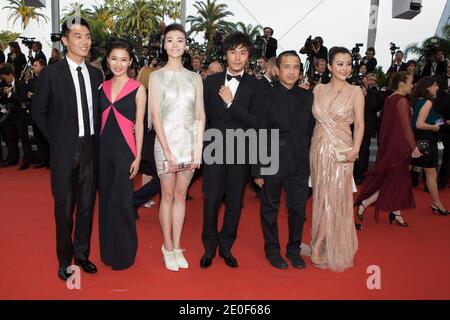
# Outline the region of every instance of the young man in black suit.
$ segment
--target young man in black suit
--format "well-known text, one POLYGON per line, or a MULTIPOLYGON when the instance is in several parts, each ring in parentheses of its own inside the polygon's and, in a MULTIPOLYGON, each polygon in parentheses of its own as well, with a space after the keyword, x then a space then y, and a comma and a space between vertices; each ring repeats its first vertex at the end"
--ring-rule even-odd
POLYGON ((313 95, 311 91, 299 88, 296 84, 300 76, 300 59, 295 51, 286 51, 277 56, 277 64, 279 81, 265 94, 264 119, 264 128, 279 131, 278 149, 279 153, 279 169, 275 174, 265 175, 261 170, 261 165, 252 165, 252 174, 255 178, 255 182, 262 188, 260 214, 264 240, 265 256, 272 266, 279 269, 286 269, 289 264, 281 257, 277 222, 282 187, 285 191, 288 211, 289 241, 286 247, 286 256, 294 268, 303 269, 306 265, 300 255, 300 250, 305 214, 305 207, 308 196, 309 158, 309 152, 315 121, 312 114, 313 95))
MULTIPOLYGON (((249 59, 249 53, 251 49, 251 39, 239 31, 228 36, 223 45, 228 64, 226 71, 207 76, 204 86, 204 101, 207 120, 207 129, 220 132, 224 142, 221 146, 223 153, 220 157, 217 151, 214 160, 211 164, 204 153, 203 182, 204 204, 204 215, 202 239, 205 250, 200 262, 202 269, 210 266, 219 246, 219 254, 225 261, 227 265, 234 268, 238 267, 238 263, 232 254, 231 249, 236 237, 241 212, 244 190, 250 176, 250 167, 247 158, 243 164, 238 164, 237 158, 243 155, 236 154, 236 149, 230 151, 226 147, 232 144, 231 139, 225 140, 227 130, 233 132, 240 130, 256 129, 261 127, 263 90, 260 82, 243 71, 249 59), (218 212, 221 201, 225 195, 225 211, 222 229, 218 232, 218 212)), ((245 154, 249 150, 247 142, 245 149, 245 154)), ((205 142, 205 150, 210 146, 205 142)))
POLYGON ((63 23, 62 30, 62 41, 67 50, 67 57, 60 62, 52 64, 43 70, 38 81, 33 102, 33 118, 36 124, 48 140, 50 148, 50 162, 52 191, 55 204, 57 255, 59 262, 58 276, 63 280, 67 280, 71 275, 72 258, 86 273, 97 273, 96 267, 89 259, 91 230, 96 188, 96 148, 99 129, 98 91, 103 79, 101 71, 84 62, 89 52, 91 45, 90 27, 86 20, 78 17, 72 17, 63 23), (73 222, 73 212, 76 207, 76 216, 74 238, 72 242, 73 222))

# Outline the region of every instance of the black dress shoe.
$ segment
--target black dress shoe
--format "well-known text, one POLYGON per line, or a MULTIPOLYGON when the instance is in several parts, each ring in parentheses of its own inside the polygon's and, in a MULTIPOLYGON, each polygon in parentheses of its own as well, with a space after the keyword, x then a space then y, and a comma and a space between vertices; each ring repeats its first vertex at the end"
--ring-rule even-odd
POLYGON ((18 171, 22 171, 27 169, 31 166, 28 164, 21 164, 18 169, 18 171))
POLYGON ((229 267, 236 268, 238 267, 238 263, 236 259, 230 254, 226 256, 220 251, 219 252, 219 256, 224 259, 225 262, 229 267))
POLYGON ((191 195, 187 194, 186 195, 186 201, 192 201, 193 199, 193 197, 191 195))
POLYGON ((68 267, 59 267, 58 272, 58 276, 61 280, 66 281, 69 279, 72 274, 73 273, 69 273, 67 270, 68 267))
POLYGON ((86 259, 87 260, 75 261, 76 266, 77 265, 80 266, 83 270, 84 272, 89 273, 95 273, 97 272, 97 268, 96 267, 93 263, 86 259))
POLYGON ((278 269, 287 269, 288 267, 288 263, 278 254, 279 255, 267 256, 266 254, 266 258, 272 266, 278 269))
POLYGON ((301 257, 299 253, 298 254, 294 254, 286 253, 286 258, 291 262, 292 266, 298 269, 304 269, 305 267, 305 263, 303 259, 301 257))
POLYGON ((203 256, 202 257, 200 261, 200 267, 202 268, 206 268, 210 267, 212 263, 213 257, 203 256))

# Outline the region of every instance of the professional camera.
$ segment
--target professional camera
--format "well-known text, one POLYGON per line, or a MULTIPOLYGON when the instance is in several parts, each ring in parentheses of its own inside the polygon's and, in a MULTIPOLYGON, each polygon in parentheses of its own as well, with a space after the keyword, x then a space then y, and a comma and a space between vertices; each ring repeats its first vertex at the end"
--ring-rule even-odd
POLYGON ((256 38, 254 48, 256 55, 256 57, 261 57, 263 52, 263 46, 265 42, 264 39, 264 37, 260 35, 257 35, 256 38))
POLYGON ((426 58, 426 60, 431 60, 440 48, 439 39, 435 38, 433 38, 431 39, 429 44, 425 46, 425 50, 424 54, 426 58))
POLYGON ((51 33, 51 41, 53 42, 57 42, 61 41, 61 33, 51 33))
POLYGON ((398 50, 401 48, 397 46, 396 45, 396 44, 392 42, 390 44, 390 50, 392 55, 395 55, 396 50, 398 50))
POLYGON ((314 45, 314 40, 313 40, 311 35, 306 39, 305 43, 304 48, 305 49, 304 54, 310 55, 314 55, 315 54, 314 45))
POLYGON ((35 41, 34 40, 35 38, 34 37, 30 38, 26 37, 18 37, 23 40, 20 42, 27 47, 27 48, 31 50, 32 49, 32 45, 33 45, 35 41))

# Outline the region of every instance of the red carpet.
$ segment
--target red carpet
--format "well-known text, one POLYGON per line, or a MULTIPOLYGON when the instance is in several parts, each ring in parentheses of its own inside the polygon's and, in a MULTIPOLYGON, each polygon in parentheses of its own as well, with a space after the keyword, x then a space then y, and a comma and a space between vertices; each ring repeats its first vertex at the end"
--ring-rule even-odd
MULTIPOLYGON (((403 213, 411 228, 405 228, 389 225, 387 217, 384 213, 378 226, 373 221, 373 208, 368 211, 363 231, 358 231, 359 245, 354 268, 340 274, 314 268, 306 256, 307 268, 303 270, 289 269, 281 271, 272 268, 264 258, 262 236, 259 217, 259 204, 253 193, 247 192, 237 240, 233 252, 239 262, 239 269, 229 269, 219 257, 215 258, 211 267, 206 270, 200 269, 198 262, 203 252, 201 241, 202 211, 201 181, 197 182, 192 191, 194 201, 188 202, 186 221, 182 243, 191 268, 176 273, 168 271, 163 267, 161 248, 161 236, 156 208, 139 210, 141 218, 138 222, 139 247, 135 266, 125 271, 113 271, 103 265, 99 258, 99 250, 96 214, 93 231, 91 260, 98 265, 99 273, 95 275, 82 274, 80 290, 68 290, 64 282, 57 278, 57 266, 53 209, 48 170, 28 170, 20 173, 14 168, 0 169, 1 188, 0 193, 0 250, 2 258, 0 265, 0 299, 450 299, 450 217, 434 216, 429 208, 430 197, 419 188, 415 190, 417 209, 403 213), (367 289, 367 267, 374 264, 381 268, 381 290, 371 290, 367 289)), ((283 208, 279 218, 281 242, 283 248, 287 240, 287 215, 283 208)), ((304 242, 310 241, 311 204, 309 201, 307 212, 308 221, 305 226, 304 242)), ((446 206, 450 208, 450 188, 440 194, 446 206)))

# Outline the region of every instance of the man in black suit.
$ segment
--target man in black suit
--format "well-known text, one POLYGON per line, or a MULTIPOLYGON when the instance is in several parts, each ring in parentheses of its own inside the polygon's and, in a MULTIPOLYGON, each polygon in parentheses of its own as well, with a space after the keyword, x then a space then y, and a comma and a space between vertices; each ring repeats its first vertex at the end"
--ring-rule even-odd
POLYGON ((276 57, 277 45, 277 41, 273 36, 274 31, 273 29, 269 27, 265 27, 263 30, 264 34, 263 38, 262 38, 264 42, 262 49, 262 55, 268 59, 273 58, 271 57, 276 57))
POLYGON ((366 65, 367 71, 366 70, 367 75, 369 73, 375 72, 374 71, 377 65, 377 60, 375 57, 375 48, 373 47, 369 47, 366 51, 366 56, 361 60, 362 64, 366 65))
POLYGON ((24 155, 21 164, 17 170, 25 170, 29 168, 32 158, 32 152, 31 145, 28 133, 29 111, 25 103, 27 98, 27 85, 21 80, 15 78, 12 64, 4 64, 0 69, 0 74, 3 82, 2 87, 3 92, 0 93, 0 103, 5 106, 8 111, 6 119, 3 123, 3 128, 5 136, 5 140, 8 152, 7 161, 3 166, 12 166, 18 164, 20 155, 18 143, 20 138, 24 155))
POLYGON ((306 265, 300 255, 300 247, 302 236, 305 213, 305 207, 308 195, 309 159, 309 152, 315 121, 312 114, 313 92, 299 88, 296 84, 300 76, 300 59, 295 51, 285 51, 278 56, 277 62, 279 82, 265 94, 264 121, 264 128, 279 131, 279 170, 274 174, 264 176, 261 170, 262 165, 253 165, 251 174, 256 178, 255 182, 262 187, 261 204, 260 210, 262 229, 264 237, 264 247, 266 258, 273 267, 280 269, 285 269, 289 266, 281 256, 277 221, 282 187, 285 191, 288 210, 289 241, 286 247, 286 256, 294 268, 303 269, 306 265))
MULTIPOLYGON (((250 176, 250 168, 248 158, 237 163, 237 158, 241 157, 243 153, 237 153, 234 145, 235 137, 225 139, 227 133, 248 132, 261 126, 262 86, 258 80, 244 72, 245 67, 249 59, 249 52, 251 48, 251 41, 248 36, 237 31, 226 38, 223 49, 227 59, 228 66, 226 71, 207 76, 204 87, 204 101, 207 120, 207 130, 205 138, 208 141, 208 131, 220 132, 223 142, 215 140, 205 144, 203 175, 204 215, 202 239, 205 250, 200 262, 202 268, 209 268, 219 246, 219 256, 225 259, 227 265, 234 268, 238 266, 237 260, 233 257, 231 249, 236 237, 241 212, 244 190, 250 176), (225 212, 222 230, 218 233, 218 210, 225 195, 225 212), (221 150, 215 152, 213 161, 207 158, 206 150, 218 143, 221 150)), ((248 155, 248 143, 245 143, 245 155, 248 155)))
POLYGON ((62 41, 67 50, 66 59, 51 65, 43 70, 38 81, 33 103, 33 118, 36 124, 48 140, 50 147, 50 163, 52 191, 55 203, 55 209, 57 252, 59 263, 58 276, 65 281, 71 276, 70 267, 73 259, 86 273, 96 273, 96 265, 89 261, 92 220, 95 198, 97 169, 96 148, 99 129, 98 91, 102 81, 101 71, 84 62, 89 52, 91 45, 90 27, 86 20, 78 17, 73 17, 64 22, 62 26, 62 41), (76 216, 74 240, 72 242, 73 222, 73 212, 76 207, 76 216))
POLYGON ((440 77, 444 76, 447 72, 447 62, 445 61, 445 57, 442 49, 436 49, 432 52, 432 56, 431 59, 428 59, 424 67, 421 75, 422 77, 429 76, 436 76, 440 77))
POLYGON ((164 36, 166 25, 164 21, 159 22, 159 32, 151 35, 150 34, 149 45, 148 45, 151 49, 151 54, 152 56, 156 56, 159 60, 164 61, 168 61, 167 51, 166 50, 164 46, 164 36))
POLYGON ((264 87, 264 91, 268 91, 269 90, 273 87, 276 80, 277 80, 277 76, 276 59, 277 58, 273 57, 267 61, 265 67, 266 69, 264 74, 260 81, 264 87))
POLYGON ((393 73, 401 72, 403 71, 407 71, 407 65, 403 60, 404 55, 402 51, 400 50, 398 50, 395 54, 394 61, 393 59, 392 64, 388 70, 386 75, 387 79, 387 83, 389 83, 390 78, 393 73))
POLYGON ((29 50, 29 59, 32 65, 36 60, 40 59, 45 62, 45 67, 47 64, 47 59, 45 55, 42 51, 42 46, 41 42, 37 41, 32 43, 32 49, 29 50), (35 54, 33 58, 32 52, 36 53, 35 54))

